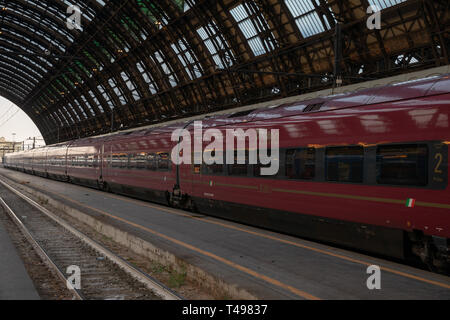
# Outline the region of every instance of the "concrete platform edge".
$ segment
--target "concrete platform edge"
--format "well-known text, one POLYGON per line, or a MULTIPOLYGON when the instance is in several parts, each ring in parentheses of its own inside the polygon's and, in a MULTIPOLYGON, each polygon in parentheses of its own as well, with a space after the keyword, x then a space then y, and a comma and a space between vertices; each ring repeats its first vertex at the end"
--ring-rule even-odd
MULTIPOLYGON (((178 272, 185 272, 187 279, 206 289, 216 293, 219 296, 225 296, 231 299, 244 300, 259 300, 256 296, 235 284, 228 283, 223 279, 221 279, 192 264, 188 263, 174 254, 156 246, 149 242, 122 230, 98 220, 89 215, 78 210, 39 191, 32 187, 21 185, 24 191, 46 202, 51 206, 60 210, 79 221, 91 227, 103 236, 108 237, 136 253, 157 262, 178 272)), ((16 183, 20 183, 11 177, 6 177, 16 183)))

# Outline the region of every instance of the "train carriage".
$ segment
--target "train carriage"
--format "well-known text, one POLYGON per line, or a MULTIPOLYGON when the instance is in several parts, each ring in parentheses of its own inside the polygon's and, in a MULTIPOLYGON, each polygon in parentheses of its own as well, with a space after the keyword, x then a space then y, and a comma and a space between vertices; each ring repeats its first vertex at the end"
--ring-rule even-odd
MULTIPOLYGON (((172 151, 179 141, 172 141, 172 133, 178 129, 185 129, 194 137, 194 121, 99 137, 89 138, 68 143, 66 160, 63 155, 65 146, 49 147, 32 151, 32 173, 60 178, 148 200, 167 204, 298 236, 314 239, 403 259, 419 256, 430 268, 448 269, 450 242, 449 162, 448 151, 450 140, 450 76, 444 75, 388 86, 302 101, 266 108, 210 117, 203 120, 204 130, 214 129, 225 137, 227 130, 279 130, 279 169, 275 175, 265 176, 260 175, 261 163, 250 164, 247 156, 244 163, 211 164, 199 163, 175 165, 171 160, 172 151)), ((5 156, 7 168, 23 170, 25 152, 5 156)), ((248 155, 251 150, 246 146, 242 152, 248 155)), ((192 159, 197 156, 193 146, 192 159)), ((209 142, 202 145, 205 149, 209 142)))
POLYGON ((103 157, 103 172, 102 183, 103 187, 122 194, 129 195, 143 199, 165 204, 168 204, 169 194, 172 193, 175 182, 175 168, 172 164, 170 157, 172 147, 171 136, 171 130, 166 129, 148 130, 140 131, 118 136, 120 137, 106 139, 103 146, 104 150, 103 157))

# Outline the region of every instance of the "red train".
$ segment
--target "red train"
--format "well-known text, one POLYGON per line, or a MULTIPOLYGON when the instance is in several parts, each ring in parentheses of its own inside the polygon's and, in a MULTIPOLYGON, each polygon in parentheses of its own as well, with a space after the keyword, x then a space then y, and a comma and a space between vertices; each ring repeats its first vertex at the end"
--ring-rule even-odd
POLYGON ((174 165, 170 158, 172 150, 177 143, 171 141, 172 131, 182 128, 193 131, 193 123, 189 122, 100 137, 87 138, 5 156, 5 166, 32 174, 90 186, 147 200, 199 211, 199 212, 285 233, 403 259, 418 257, 431 268, 448 271, 450 259, 450 220, 449 165, 448 150, 450 142, 450 76, 445 75, 306 101, 301 101, 269 108, 212 117, 203 120, 204 127, 221 130, 241 128, 280 129, 280 168, 276 176, 258 176, 259 165, 230 164, 226 165, 174 165))

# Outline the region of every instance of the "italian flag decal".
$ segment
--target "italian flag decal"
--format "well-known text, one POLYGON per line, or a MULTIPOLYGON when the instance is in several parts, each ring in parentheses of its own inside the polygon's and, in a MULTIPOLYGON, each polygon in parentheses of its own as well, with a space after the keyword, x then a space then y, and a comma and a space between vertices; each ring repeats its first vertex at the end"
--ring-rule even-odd
POLYGON ((406 207, 410 208, 414 208, 416 200, 411 198, 407 199, 406 203, 406 207))

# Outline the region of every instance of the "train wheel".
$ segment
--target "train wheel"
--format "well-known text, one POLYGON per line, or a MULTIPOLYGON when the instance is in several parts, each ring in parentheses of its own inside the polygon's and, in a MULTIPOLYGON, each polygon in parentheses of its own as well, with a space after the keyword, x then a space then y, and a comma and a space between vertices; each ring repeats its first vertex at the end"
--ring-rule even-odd
POLYGON ((168 206, 170 207, 174 207, 173 201, 172 199, 172 195, 168 192, 166 190, 166 201, 168 206))
POLYGON ((112 191, 110 187, 107 182, 102 181, 98 181, 97 183, 98 185, 98 189, 103 191, 106 192, 112 193, 112 191))
POLYGON ((420 232, 417 232, 410 234, 410 240, 412 243, 411 248, 413 253, 416 257, 420 258, 421 262, 432 272, 444 274, 449 275, 450 270, 450 259, 448 253, 443 251, 438 249, 434 243, 432 238, 424 235, 420 232))

